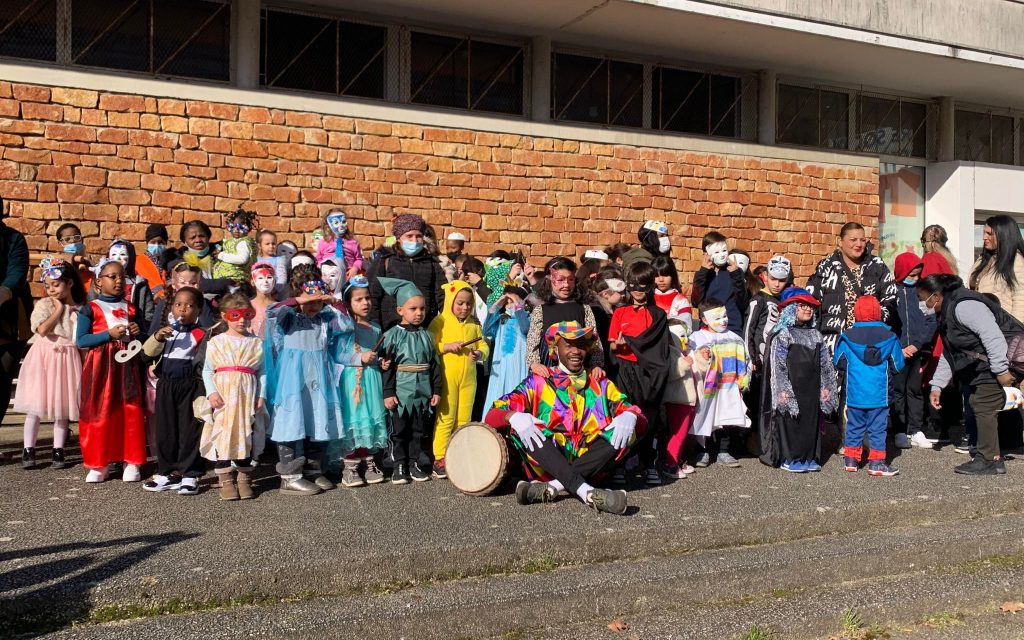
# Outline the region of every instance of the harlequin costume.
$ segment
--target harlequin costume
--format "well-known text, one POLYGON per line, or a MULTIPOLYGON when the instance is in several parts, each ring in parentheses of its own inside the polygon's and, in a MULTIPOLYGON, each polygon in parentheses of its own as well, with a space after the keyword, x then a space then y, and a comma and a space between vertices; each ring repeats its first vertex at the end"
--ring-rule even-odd
POLYGON ((466 291, 473 295, 473 289, 465 282, 457 280, 444 285, 444 305, 441 314, 431 321, 429 329, 441 360, 442 384, 433 441, 433 452, 435 460, 443 460, 451 431, 456 427, 470 421, 477 387, 477 365, 470 355, 475 349, 481 352, 481 361, 486 361, 489 354, 488 343, 482 339, 482 330, 471 311, 466 320, 459 320, 454 314, 452 307, 459 292, 466 291), (455 342, 463 343, 478 339, 474 344, 465 346, 455 353, 444 353, 444 345, 455 342))
POLYGON ((141 323, 142 319, 135 307, 120 297, 101 295, 96 299, 88 302, 80 308, 76 332, 76 343, 79 348, 89 350, 83 367, 79 426, 83 465, 88 469, 105 471, 110 462, 122 461, 128 464, 141 465, 146 462, 143 380, 143 369, 139 358, 133 358, 124 363, 117 363, 114 355, 126 346, 125 342, 112 340, 108 330, 117 325, 125 325, 131 322, 141 323))

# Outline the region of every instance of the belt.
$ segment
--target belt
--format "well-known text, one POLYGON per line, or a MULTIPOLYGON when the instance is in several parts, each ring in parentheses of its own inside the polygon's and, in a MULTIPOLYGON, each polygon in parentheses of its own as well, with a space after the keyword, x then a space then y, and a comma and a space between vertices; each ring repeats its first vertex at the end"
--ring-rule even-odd
POLYGON ((420 364, 400 364, 396 366, 396 371, 401 372, 418 373, 425 372, 429 370, 429 365, 425 363, 420 364))
POLYGON ((238 366, 226 366, 216 368, 214 372, 217 373, 236 372, 241 373, 252 375, 257 375, 257 370, 250 367, 238 366))

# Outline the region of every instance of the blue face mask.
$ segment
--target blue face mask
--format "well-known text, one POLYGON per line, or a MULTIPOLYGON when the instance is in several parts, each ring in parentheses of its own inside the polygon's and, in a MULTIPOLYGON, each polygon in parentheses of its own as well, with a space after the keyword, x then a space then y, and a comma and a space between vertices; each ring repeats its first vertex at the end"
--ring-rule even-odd
POLYGON ((210 253, 211 247, 209 244, 205 249, 201 250, 197 250, 189 248, 189 252, 201 258, 206 256, 210 253))
POLYGON ((85 251, 85 246, 83 242, 79 242, 75 243, 64 245, 63 250, 67 253, 79 254, 85 251))
POLYGON ((161 243, 148 243, 147 246, 147 253, 152 256, 158 256, 162 254, 165 250, 165 245, 161 243))
POLYGON ((423 242, 409 241, 402 241, 401 244, 402 249, 405 254, 410 257, 414 256, 421 252, 424 246, 423 242))
POLYGON ((903 280, 903 284, 907 286, 916 286, 918 279, 916 278, 906 278, 903 280))

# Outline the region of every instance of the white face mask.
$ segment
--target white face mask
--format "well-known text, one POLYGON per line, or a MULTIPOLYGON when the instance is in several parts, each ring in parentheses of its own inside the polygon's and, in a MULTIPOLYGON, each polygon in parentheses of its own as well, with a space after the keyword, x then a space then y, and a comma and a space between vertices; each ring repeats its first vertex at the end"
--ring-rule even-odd
POLYGON ((110 260, 120 262, 123 266, 127 267, 129 258, 128 251, 123 245, 115 245, 108 250, 108 257, 110 260))
POLYGON ((321 276, 323 281, 331 292, 336 292, 338 288, 338 284, 340 279, 340 270, 337 266, 329 265, 321 265, 321 276))
POLYGON ((274 290, 275 286, 275 280, 274 275, 266 271, 260 271, 253 275, 253 284, 257 291, 263 294, 268 294, 274 290))
POLYGON ((665 254, 670 251, 671 245, 670 238, 667 236, 663 236, 659 238, 659 249, 660 253, 665 254))
POLYGON ((706 251, 715 266, 722 267, 726 265, 728 260, 728 248, 726 242, 721 242, 717 243, 713 243, 707 247, 706 251))
POLYGON ((709 310, 703 314, 705 322, 709 329, 717 333, 723 333, 728 330, 728 324, 729 322, 727 309, 723 307, 709 310))
POLYGON ((297 251, 294 246, 286 242, 278 245, 277 251, 277 255, 286 259, 290 263, 291 259, 297 251))
POLYGON ((919 307, 922 313, 926 316, 932 316, 936 313, 935 309, 931 308, 927 306, 926 301, 919 301, 919 307))
POLYGON ((745 272, 749 269, 750 260, 747 256, 740 254, 730 254, 733 260, 737 266, 741 271, 745 272))
POLYGON ((303 255, 304 256, 296 256, 292 258, 290 263, 292 268, 293 269, 300 265, 309 265, 311 266, 315 264, 315 260, 307 256, 303 255))

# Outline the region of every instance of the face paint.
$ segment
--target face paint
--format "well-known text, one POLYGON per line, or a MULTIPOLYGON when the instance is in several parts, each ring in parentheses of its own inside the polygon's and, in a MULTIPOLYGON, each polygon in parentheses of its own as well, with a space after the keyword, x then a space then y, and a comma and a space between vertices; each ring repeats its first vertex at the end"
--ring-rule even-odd
POLYGON ((262 269, 254 272, 252 276, 254 286, 259 293, 268 294, 274 290, 275 286, 275 278, 273 272, 267 269, 262 269))
POLYGON ((344 213, 336 212, 328 215, 326 219, 329 227, 336 237, 344 236, 347 231, 347 219, 344 213))
POLYGON ((340 267, 326 264, 321 266, 321 275, 323 280, 327 286, 329 291, 333 292, 337 291, 341 273, 340 267))
POLYGON ((726 265, 728 260, 728 248, 725 242, 711 243, 707 248, 706 251, 715 266, 722 267, 726 265))
POLYGON ((735 253, 730 256, 734 261, 737 266, 741 271, 746 272, 749 268, 750 262, 750 258, 742 254, 735 253))
POLYGON ((110 260, 120 262, 123 266, 127 267, 129 259, 128 249, 123 244, 115 244, 108 251, 108 257, 110 260))
POLYGON ((723 333, 728 330, 728 313, 726 307, 719 307, 707 311, 703 313, 704 320, 709 329, 717 333, 723 333))

